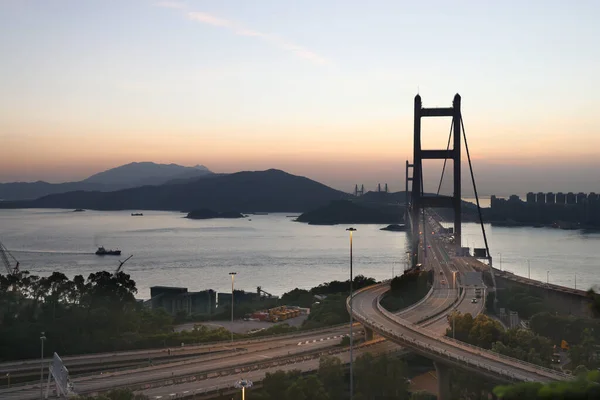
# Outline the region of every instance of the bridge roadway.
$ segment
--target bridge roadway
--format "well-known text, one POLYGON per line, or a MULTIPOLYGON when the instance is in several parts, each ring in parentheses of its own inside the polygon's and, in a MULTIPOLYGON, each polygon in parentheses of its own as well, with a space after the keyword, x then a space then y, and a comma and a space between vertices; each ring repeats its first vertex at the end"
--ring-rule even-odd
POLYGON ((462 368, 470 369, 477 373, 483 373, 493 378, 508 381, 549 381, 566 379, 568 376, 557 371, 548 369, 497 354, 492 352, 443 337, 437 332, 417 326, 396 315, 385 311, 379 304, 380 297, 390 288, 385 284, 378 284, 355 293, 354 300, 354 314, 357 320, 390 340, 436 361, 446 364, 458 365, 462 368))
MULTIPOLYGON (((224 352, 231 352, 250 346, 283 338, 296 338, 301 339, 306 336, 310 336, 316 333, 324 335, 328 334, 332 336, 344 333, 348 329, 346 324, 295 333, 261 337, 250 339, 235 340, 233 344, 229 341, 223 341, 178 347, 171 347, 171 360, 193 357, 207 356, 224 352)), ((126 362, 147 362, 150 358, 154 361, 169 359, 167 347, 158 349, 152 349, 128 351, 122 351, 81 355, 61 357, 66 367, 74 370, 79 366, 100 365, 105 365, 108 370, 111 365, 126 362)), ((0 376, 10 372, 13 377, 19 372, 33 371, 39 373, 40 359, 29 359, 0 363, 0 376)), ((51 358, 46 358, 43 363, 47 365, 51 362, 51 358)))
MULTIPOLYGON (((366 327, 380 334, 390 340, 434 360, 438 371, 441 399, 447 398, 449 389, 447 366, 456 366, 503 381, 548 381, 568 379, 568 376, 557 371, 548 369, 507 357, 448 338, 443 336, 447 322, 444 315, 429 322, 427 327, 414 325, 412 321, 383 309, 379 302, 381 298, 389 289, 387 282, 356 291, 353 300, 353 316, 366 327)), ((447 255, 447 246, 430 236, 434 230, 425 230, 427 246, 431 246, 433 258, 428 261, 441 268, 445 276, 449 273, 445 267, 451 265, 458 275, 473 269, 469 258, 457 257, 441 260, 440 256, 447 255)), ((484 302, 471 303, 475 288, 465 288, 464 293, 455 307, 459 312, 471 312, 474 316, 481 312, 484 302)), ((434 292, 440 291, 439 286, 434 286, 434 292)), ((427 228, 431 227, 427 222, 427 228)))

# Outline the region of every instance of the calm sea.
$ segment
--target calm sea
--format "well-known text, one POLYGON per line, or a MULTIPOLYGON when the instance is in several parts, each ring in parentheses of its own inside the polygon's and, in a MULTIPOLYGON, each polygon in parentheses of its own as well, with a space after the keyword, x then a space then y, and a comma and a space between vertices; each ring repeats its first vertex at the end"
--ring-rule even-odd
MULTIPOLYGON (((123 269, 137 281, 139 298, 149 298, 149 286, 161 285, 186 287, 193 291, 209 288, 225 292, 231 291, 229 272, 236 271, 235 288, 253 291, 259 286, 269 293, 279 295, 296 287, 309 288, 330 280, 346 280, 349 274, 349 238, 344 226, 311 226, 295 222, 285 214, 253 215, 246 219, 226 220, 187 220, 180 213, 144 211, 144 217, 131 217, 131 211, 115 212, 88 211, 80 213, 61 210, 0 210, 0 239, 21 263, 21 268, 41 276, 60 271, 71 277, 77 274, 87 275, 100 270, 115 271, 119 261, 133 254, 123 269), (122 256, 95 256, 94 251, 101 245, 122 250, 122 256)), ((486 226, 492 255, 496 257, 495 265, 500 266, 500 252, 503 268, 527 276, 527 260, 531 260, 531 278, 546 280, 548 270, 550 282, 572 287, 577 274, 577 288, 585 288, 600 283, 600 263, 596 252, 600 245, 600 234, 539 228, 510 228, 486 226)), ((391 276, 393 270, 397 273, 405 268, 406 233, 380 231, 381 225, 359 225, 354 235, 354 274, 363 274, 380 280, 391 276)), ((464 244, 477 247, 484 245, 478 224, 464 224, 464 244)))

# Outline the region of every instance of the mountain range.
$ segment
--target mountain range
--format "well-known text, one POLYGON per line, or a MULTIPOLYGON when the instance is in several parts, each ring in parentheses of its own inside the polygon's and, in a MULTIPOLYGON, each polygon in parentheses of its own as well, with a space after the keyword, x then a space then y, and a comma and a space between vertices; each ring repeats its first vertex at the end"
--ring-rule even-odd
POLYGON ((30 182, 17 182, 0 184, 0 200, 21 200, 36 199, 46 195, 78 191, 95 191, 106 192, 148 185, 161 185, 173 181, 182 181, 214 175, 207 167, 200 165, 193 167, 187 167, 174 164, 158 164, 151 162, 134 162, 95 174, 81 181, 52 184, 44 181, 30 182))
POLYGON ((264 171, 246 171, 224 175, 210 174, 199 177, 167 182, 161 185, 144 186, 108 192, 79 190, 65 193, 48 195, 34 200, 0 202, 0 208, 49 208, 109 210, 122 210, 127 209, 146 210, 190 211, 204 208, 219 212, 237 211, 242 212, 303 212, 323 206, 334 200, 346 199, 352 196, 304 177, 296 176, 274 168, 264 171))

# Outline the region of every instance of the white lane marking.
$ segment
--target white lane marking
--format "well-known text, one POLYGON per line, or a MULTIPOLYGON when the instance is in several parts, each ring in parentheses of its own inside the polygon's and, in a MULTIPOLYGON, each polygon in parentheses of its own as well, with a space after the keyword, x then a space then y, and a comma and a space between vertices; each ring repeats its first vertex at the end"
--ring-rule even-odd
POLYGON ((321 342, 325 339, 322 338, 318 341, 322 341, 321 342))
POLYGON ((189 391, 183 391, 184 395, 185 394, 189 393, 189 391))
POLYGON ((260 355, 260 357, 267 358, 267 359, 271 357, 270 356, 260 355))

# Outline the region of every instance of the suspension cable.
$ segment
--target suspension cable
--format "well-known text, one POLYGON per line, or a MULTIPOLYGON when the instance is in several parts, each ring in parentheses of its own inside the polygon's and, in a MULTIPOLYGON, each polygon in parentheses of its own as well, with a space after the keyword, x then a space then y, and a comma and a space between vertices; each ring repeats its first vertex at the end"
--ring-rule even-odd
POLYGON ((465 149, 467 154, 472 182, 476 201, 479 218, 485 244, 488 257, 490 256, 488 244, 484 226, 478 194, 475 181, 474 176, 468 145, 463 120, 461 114, 460 119, 465 145, 465 149))
MULTIPOLYGON (((438 197, 439 195, 444 175, 445 168, 447 163, 447 155, 444 159, 444 162, 442 171, 440 181, 437 192, 438 197)), ((451 124, 448 141, 446 150, 446 154, 448 153, 451 141, 453 131, 454 119, 453 117, 451 124)))

